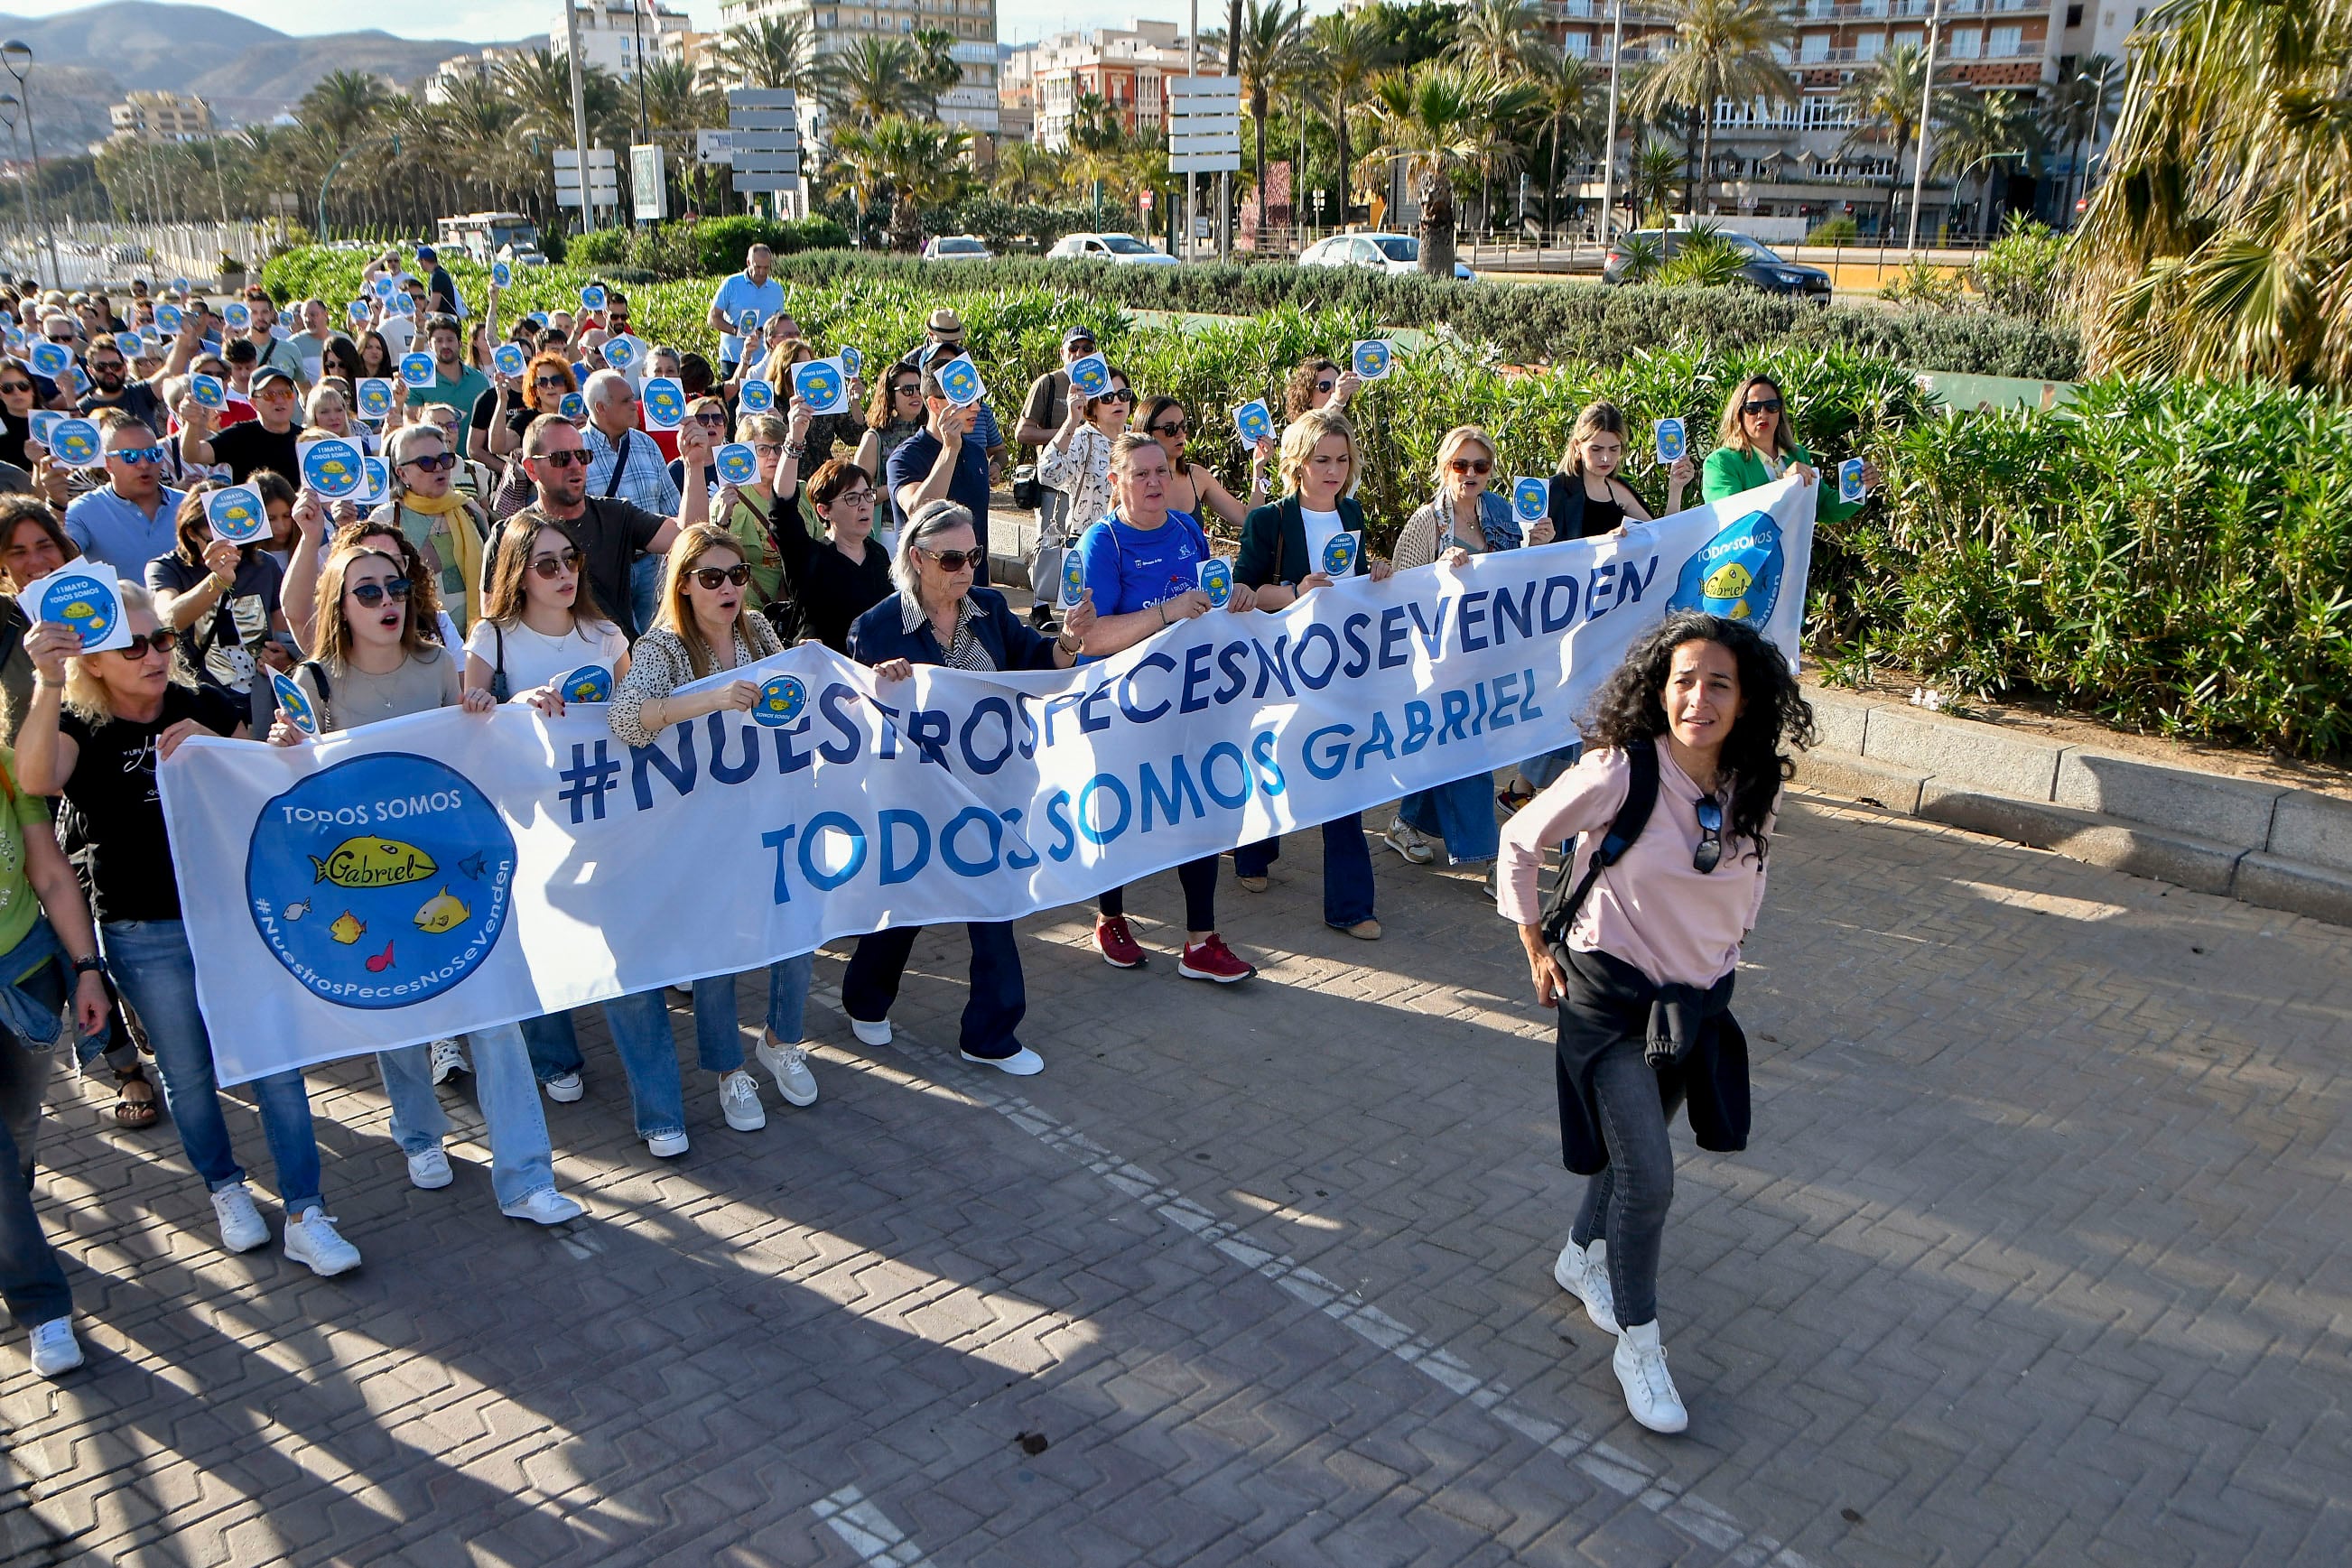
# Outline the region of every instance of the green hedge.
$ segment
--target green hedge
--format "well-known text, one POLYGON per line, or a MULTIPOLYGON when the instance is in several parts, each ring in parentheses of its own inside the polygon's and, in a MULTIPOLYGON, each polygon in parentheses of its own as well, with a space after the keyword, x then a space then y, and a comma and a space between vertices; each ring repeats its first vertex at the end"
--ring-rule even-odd
POLYGON ((572 238, 565 260, 577 267, 627 267, 656 279, 720 277, 740 270, 751 245, 765 243, 781 257, 815 249, 839 249, 849 246, 851 236, 837 222, 823 216, 776 222, 755 216, 742 215, 668 223, 638 229, 617 227, 602 229, 572 238))

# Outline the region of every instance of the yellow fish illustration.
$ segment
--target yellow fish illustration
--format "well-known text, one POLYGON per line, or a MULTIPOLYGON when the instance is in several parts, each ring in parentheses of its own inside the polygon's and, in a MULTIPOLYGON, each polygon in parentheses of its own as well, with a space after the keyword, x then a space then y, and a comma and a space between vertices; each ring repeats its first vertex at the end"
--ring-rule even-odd
POLYGON ((466 904, 450 894, 446 886, 418 909, 414 917, 415 925, 428 934, 440 934, 456 927, 468 917, 470 911, 466 904))
POLYGON ((1753 584, 1752 574, 1737 560, 1724 564, 1706 578, 1702 585, 1703 591, 1706 597, 1719 600, 1738 598, 1753 584))
POLYGON ((68 619, 87 618, 96 614, 95 607, 87 601, 78 600, 68 605, 63 612, 68 619))
POLYGON ((1727 613, 1727 618, 1733 620, 1746 620, 1750 614, 1750 609, 1744 598, 1737 602, 1727 613))
POLYGON ((364 836, 349 838, 324 859, 312 855, 316 881, 326 881, 346 888, 366 888, 400 885, 429 879, 437 872, 437 865, 429 855, 407 843, 364 836))
POLYGON ((347 909, 330 927, 330 934, 336 942, 345 945, 354 944, 365 932, 366 926, 347 909))

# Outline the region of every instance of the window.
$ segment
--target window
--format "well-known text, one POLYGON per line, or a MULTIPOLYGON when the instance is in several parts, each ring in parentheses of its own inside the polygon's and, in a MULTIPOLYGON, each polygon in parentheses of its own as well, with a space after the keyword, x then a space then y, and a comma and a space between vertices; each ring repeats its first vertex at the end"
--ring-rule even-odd
POLYGON ((1564 38, 1565 52, 1570 57, 1580 59, 1590 58, 1591 51, 1591 41, 1589 36, 1582 33, 1568 33, 1564 38))
POLYGON ((1831 38, 1827 33, 1818 33, 1805 35, 1801 40, 1800 59, 1804 62, 1825 62, 1829 57, 1831 38))
POLYGON ((1860 36, 1856 41, 1855 58, 1860 61, 1875 60, 1882 54, 1885 39, 1884 34, 1874 32, 1860 36))
POLYGON ((2020 26, 2003 26, 1989 28, 1986 52, 1989 57, 1997 58, 2012 57, 2022 53, 2022 31, 2020 26))
POLYGON ((1979 57, 1981 37, 1979 31, 1975 28, 1954 29, 1950 37, 1950 55, 1957 59, 1974 59, 1979 57))
POLYGON ((2067 6, 2064 26, 2070 28, 2079 27, 2083 25, 2084 11, 2084 5, 2077 4, 2067 6))

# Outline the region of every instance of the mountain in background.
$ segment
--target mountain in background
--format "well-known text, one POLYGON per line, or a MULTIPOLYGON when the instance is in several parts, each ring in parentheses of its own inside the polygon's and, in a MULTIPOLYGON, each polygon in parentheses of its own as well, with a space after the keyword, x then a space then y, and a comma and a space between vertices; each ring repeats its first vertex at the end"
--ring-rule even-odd
POLYGON ((452 56, 480 50, 486 45, 455 40, 409 40, 373 31, 297 37, 213 6, 117 1, 38 19, 0 16, 0 37, 23 40, 35 51, 35 109, 46 154, 79 151, 109 133, 108 108, 130 89, 168 90, 202 96, 226 124, 263 122, 289 109, 320 78, 341 68, 373 73, 410 88, 452 56))

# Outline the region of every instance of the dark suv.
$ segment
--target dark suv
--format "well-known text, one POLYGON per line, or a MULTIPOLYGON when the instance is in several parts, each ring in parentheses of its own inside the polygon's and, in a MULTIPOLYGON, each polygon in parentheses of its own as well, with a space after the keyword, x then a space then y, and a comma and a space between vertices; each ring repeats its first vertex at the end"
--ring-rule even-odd
MULTIPOLYGON (((1746 281, 1769 293, 1803 296, 1826 304, 1833 294, 1831 277, 1821 268, 1787 261, 1754 238, 1730 230, 1712 230, 1715 236, 1748 253, 1742 271, 1746 281)), ((1672 259, 1691 231, 1676 230, 1642 230, 1610 244, 1601 276, 1605 284, 1622 283, 1630 259, 1624 238, 1637 239, 1657 246, 1660 265, 1672 259)))

